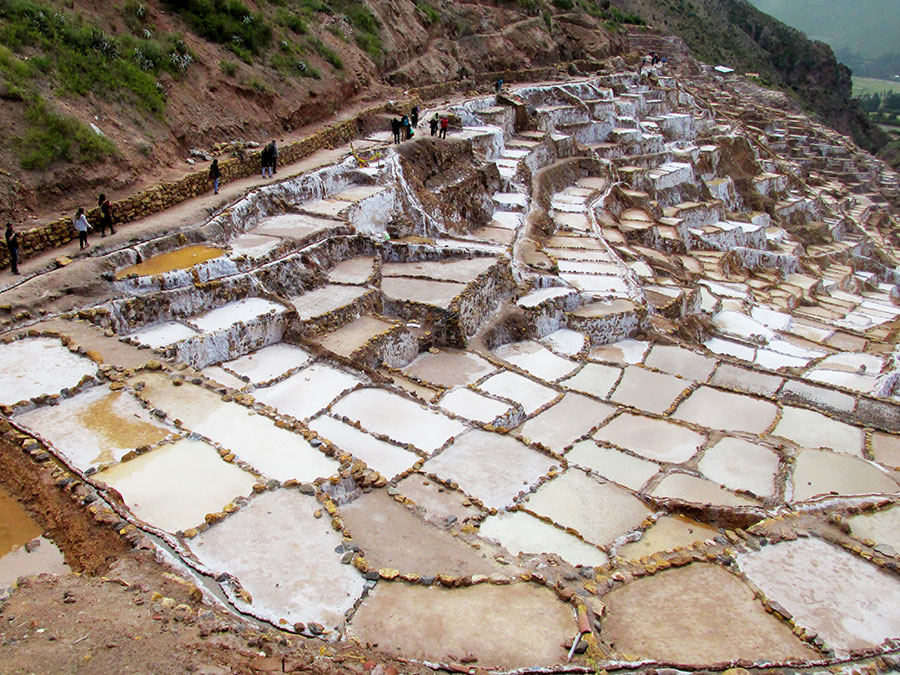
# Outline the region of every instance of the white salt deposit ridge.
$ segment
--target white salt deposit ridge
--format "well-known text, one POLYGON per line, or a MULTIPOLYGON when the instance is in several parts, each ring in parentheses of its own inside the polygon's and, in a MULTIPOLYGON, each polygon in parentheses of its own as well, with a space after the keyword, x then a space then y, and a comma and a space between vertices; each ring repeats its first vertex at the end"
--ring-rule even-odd
POLYGON ((450 438, 468 429, 464 424, 427 409, 401 396, 381 390, 368 388, 352 392, 341 399, 331 408, 336 416, 345 416, 360 423, 364 429, 372 433, 384 435, 402 443, 410 443, 419 450, 429 454, 446 443, 450 438))
POLYGON ((89 359, 72 353, 57 339, 38 337, 19 340, 0 345, 0 404, 10 405, 46 394, 59 394, 62 389, 77 386, 83 377, 96 375, 97 365, 89 359))
POLYGON ((258 401, 275 408, 280 412, 301 420, 312 417, 327 406, 344 392, 361 383, 360 379, 334 367, 321 363, 316 363, 273 385, 256 390, 254 394, 258 401))
POLYGON ((514 555, 547 552, 555 553, 571 564, 577 564, 589 566, 603 566, 608 560, 608 556, 600 549, 584 542, 573 536, 524 512, 511 512, 489 517, 481 524, 480 531, 482 536, 497 540, 514 555))
POLYGON ((283 481, 291 478, 308 482, 320 477, 326 477, 336 472, 339 464, 313 448, 300 436, 278 427, 268 418, 254 414, 239 404, 225 402, 217 395, 196 385, 186 384, 176 387, 164 374, 148 373, 137 376, 134 380, 147 382, 141 394, 150 400, 153 406, 164 410, 171 416, 180 418, 186 428, 204 436, 228 449, 265 476, 283 481))
POLYGON ((314 431, 340 449, 363 461, 370 467, 389 479, 408 469, 419 460, 419 456, 408 450, 375 438, 370 435, 327 415, 320 415, 309 422, 309 428, 314 431))
POLYGON ((178 342, 198 335, 197 331, 181 323, 173 321, 169 321, 131 333, 128 337, 136 340, 141 344, 146 345, 153 349, 160 349, 169 346, 178 342))
POLYGON ((251 354, 223 363, 222 367, 238 375, 247 377, 251 383, 257 385, 271 381, 280 377, 289 371, 306 365, 310 359, 308 352, 298 346, 285 343, 278 343, 263 348, 251 354))
POLYGON ((262 298, 251 297, 231 303, 202 315, 189 318, 188 322, 199 331, 207 333, 228 328, 239 322, 248 322, 269 313, 280 314, 287 310, 284 306, 262 298))

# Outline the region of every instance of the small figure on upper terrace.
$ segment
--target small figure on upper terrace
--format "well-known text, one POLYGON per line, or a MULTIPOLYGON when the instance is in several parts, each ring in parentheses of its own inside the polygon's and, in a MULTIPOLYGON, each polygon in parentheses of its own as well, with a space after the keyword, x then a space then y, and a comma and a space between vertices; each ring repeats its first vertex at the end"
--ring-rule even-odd
POLYGON ((411 123, 413 128, 417 127, 419 119, 419 110, 418 106, 414 106, 411 111, 411 123))
POLYGON ((497 78, 497 79, 494 84, 495 88, 495 93, 498 95, 502 92, 503 82, 502 78, 497 78))
POLYGON ((412 128, 409 117, 407 115, 403 115, 401 121, 401 126, 404 132, 404 140, 409 140, 412 136, 412 128))
POLYGON ((260 155, 261 161, 262 177, 264 178, 272 176, 272 169, 271 146, 266 144, 263 148, 260 155))
POLYGON ((14 231, 13 224, 7 221, 6 226, 5 237, 10 259, 10 267, 12 274, 19 275, 20 273, 18 269, 18 252, 19 248, 18 237, 18 233, 14 231))
POLYGON ((219 187, 219 183, 221 176, 221 172, 218 163, 218 159, 214 159, 211 164, 209 170, 209 178, 213 183, 214 194, 218 195, 219 187))
POLYGON ((109 228, 111 234, 115 234, 111 212, 111 204, 106 198, 105 194, 101 193, 98 198, 98 206, 101 212, 101 220, 100 224, 102 237, 106 237, 106 229, 109 228))
POLYGON ((393 135, 393 142, 399 145, 400 141, 401 121, 397 118, 392 118, 391 123, 391 127, 393 135))
POLYGON ((273 138, 269 144, 270 154, 269 153, 271 173, 273 174, 277 174, 277 169, 278 151, 276 142, 273 138))
POLYGON ((445 115, 440 118, 440 133, 439 137, 445 140, 447 133, 449 126, 449 118, 445 115))
POLYGON ((75 228, 78 234, 80 249, 81 250, 89 246, 87 238, 87 234, 89 230, 93 229, 86 217, 83 208, 79 207, 76 212, 73 222, 75 228))
POLYGON ((431 136, 435 136, 437 132, 439 123, 439 118, 437 114, 434 114, 429 123, 431 136))

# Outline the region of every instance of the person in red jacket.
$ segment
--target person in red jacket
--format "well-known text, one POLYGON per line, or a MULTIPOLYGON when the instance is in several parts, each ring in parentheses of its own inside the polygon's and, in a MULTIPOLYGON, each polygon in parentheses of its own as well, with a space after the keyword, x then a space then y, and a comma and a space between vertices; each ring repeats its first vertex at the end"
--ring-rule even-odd
POLYGON ((445 115, 441 117, 440 124, 440 133, 439 138, 446 138, 449 125, 449 118, 445 115))

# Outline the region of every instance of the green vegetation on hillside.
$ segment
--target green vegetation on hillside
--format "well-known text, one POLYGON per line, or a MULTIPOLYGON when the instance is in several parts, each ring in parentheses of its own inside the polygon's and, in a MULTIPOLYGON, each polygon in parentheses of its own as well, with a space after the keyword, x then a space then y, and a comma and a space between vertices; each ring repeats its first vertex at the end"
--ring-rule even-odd
POLYGON ((895 81, 870 78, 852 77, 853 87, 853 95, 856 97, 867 94, 900 93, 900 81, 895 81))
POLYGON ((42 98, 36 97, 24 116, 29 128, 21 140, 20 151, 20 163, 25 170, 43 170, 60 161, 74 162, 80 164, 93 164, 117 153, 115 146, 104 136, 99 135, 89 127, 70 117, 62 115, 50 108, 42 98))

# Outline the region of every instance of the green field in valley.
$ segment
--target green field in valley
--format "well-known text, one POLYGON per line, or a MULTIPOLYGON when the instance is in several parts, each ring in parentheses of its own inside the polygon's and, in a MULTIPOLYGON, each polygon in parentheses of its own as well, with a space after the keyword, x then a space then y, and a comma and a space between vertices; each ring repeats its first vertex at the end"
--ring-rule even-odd
POLYGON ((853 96, 859 96, 863 94, 883 93, 888 91, 900 93, 900 81, 895 81, 869 78, 853 77, 853 96))

